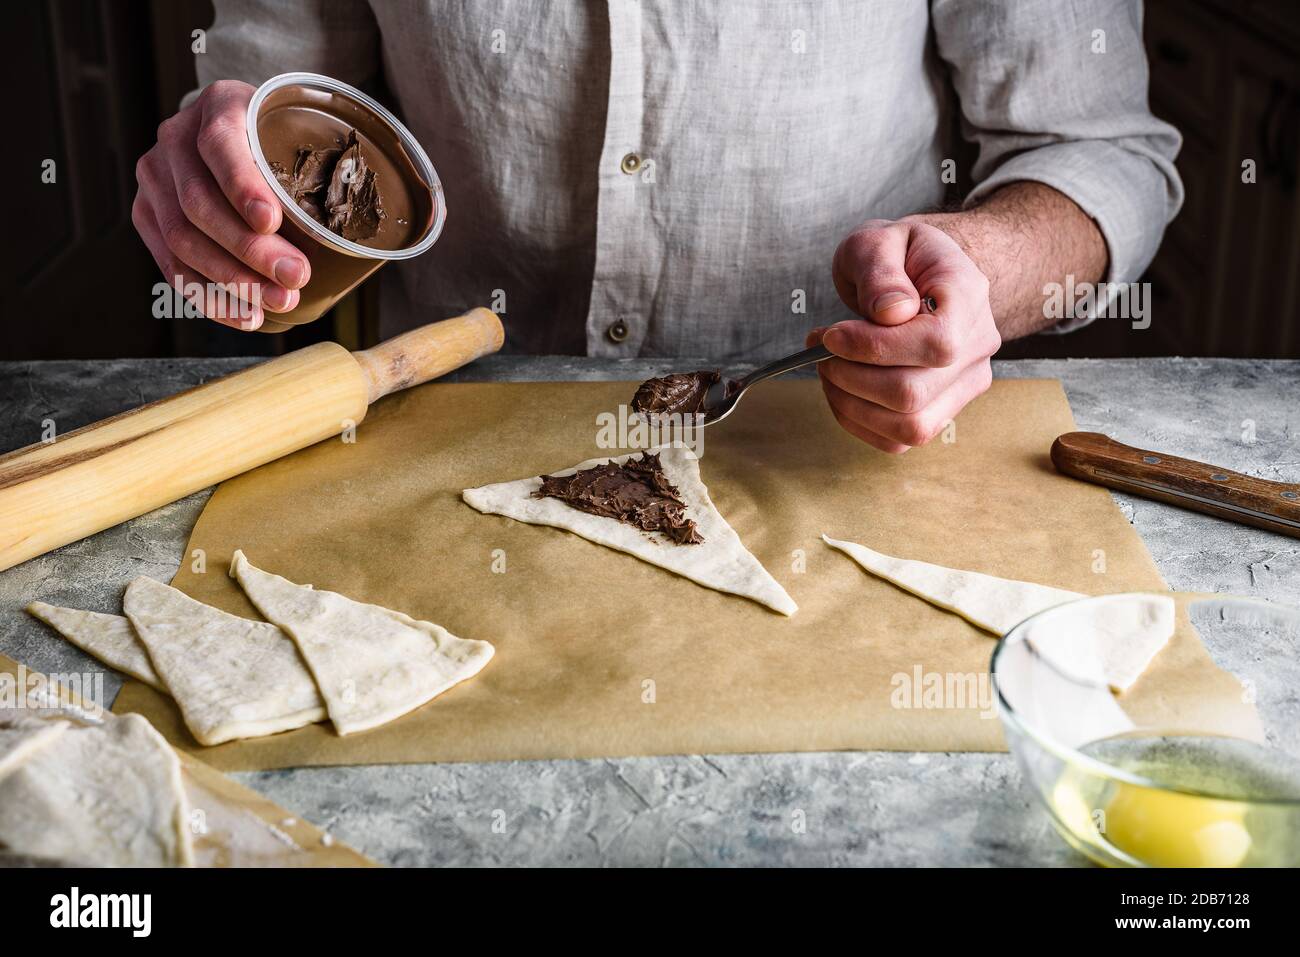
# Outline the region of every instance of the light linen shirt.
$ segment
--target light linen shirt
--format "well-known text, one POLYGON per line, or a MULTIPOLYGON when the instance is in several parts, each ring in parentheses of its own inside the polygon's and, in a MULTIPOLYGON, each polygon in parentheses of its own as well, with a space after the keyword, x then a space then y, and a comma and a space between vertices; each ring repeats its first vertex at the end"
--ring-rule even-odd
POLYGON ((381 330, 385 335, 481 304, 499 308, 511 351, 609 356, 687 355, 763 359, 801 348, 806 330, 851 316, 834 291, 829 267, 839 241, 864 220, 927 211, 951 199, 952 171, 972 185, 967 204, 1012 181, 1036 180, 1064 192, 1097 222, 1109 248, 1109 282, 1137 280, 1183 197, 1172 161, 1180 144, 1178 132, 1149 113, 1140 0, 556 0, 216 0, 217 16, 196 63, 201 84, 232 77, 256 85, 274 74, 299 70, 324 73, 383 94, 428 152, 444 184, 449 211, 445 232, 429 254, 382 270, 381 330), (961 136, 979 146, 971 169, 960 168, 961 136))

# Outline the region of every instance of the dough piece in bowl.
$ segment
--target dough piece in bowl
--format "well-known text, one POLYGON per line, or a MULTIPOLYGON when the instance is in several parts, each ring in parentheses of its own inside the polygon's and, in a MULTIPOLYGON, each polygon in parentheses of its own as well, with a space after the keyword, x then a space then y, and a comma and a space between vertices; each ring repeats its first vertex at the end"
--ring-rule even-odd
MULTIPOLYGON (((1057 634, 1030 635, 1035 648, 1062 670, 1086 681, 1104 681, 1112 688, 1121 692, 1133 684, 1175 632, 1175 604, 1169 596, 1134 595, 1089 609, 1086 615, 1061 617, 1071 625, 1057 634)), ((835 540, 823 535, 827 544, 844 552, 868 571, 948 611, 956 613, 978 627, 1000 637, 1031 616, 1053 607, 1088 596, 1081 593, 884 555, 852 542, 835 540)))
POLYGON ((68 722, 26 717, 9 719, 5 716, 10 712, 0 712, 0 778, 16 768, 43 747, 51 743, 70 726, 68 722))
POLYGON ((458 638, 439 626, 375 605, 360 603, 339 594, 300 585, 251 565, 241 550, 234 553, 231 571, 253 604, 294 639, 317 683, 331 719, 340 736, 371 729, 410 712, 460 682, 478 673, 492 657, 495 649, 488 642, 458 638))
POLYGON ((268 735, 324 720, 327 714, 320 695, 293 642, 273 624, 245 619, 198 602, 176 589, 143 575, 128 585, 123 607, 180 709, 187 726, 200 743, 209 746, 235 739, 268 735))
POLYGON ((1171 595, 1125 594, 1075 610, 1067 609, 1045 621, 1036 622, 1028 631, 1026 637, 1040 655, 1064 673, 1086 681, 1104 682, 1117 691, 1123 691, 1132 686, 1171 638, 1176 628, 1176 605, 1171 595))
MULTIPOLYGON (((597 543, 624 552, 717 591, 749 598, 787 616, 797 612, 797 604, 741 542, 739 536, 716 509, 700 476, 699 459, 691 450, 677 446, 648 450, 658 454, 665 478, 676 487, 703 542, 695 544, 675 544, 660 533, 649 533, 610 517, 583 512, 556 498, 533 496, 543 483, 540 476, 464 490, 462 496, 465 502, 482 513, 501 515, 528 523, 565 529, 597 543)), ((643 454, 633 453, 625 456, 592 459, 551 475, 558 478, 607 463, 622 464, 643 454)))
POLYGON ((150 867, 188 865, 194 861, 179 758, 144 717, 127 714, 98 726, 68 728, 0 780, 0 844, 20 853, 85 865, 150 867))
POLYGON ((52 627, 70 642, 100 661, 164 693, 167 689, 153 667, 146 649, 139 640, 130 622, 126 617, 49 605, 35 600, 26 609, 30 614, 52 627))

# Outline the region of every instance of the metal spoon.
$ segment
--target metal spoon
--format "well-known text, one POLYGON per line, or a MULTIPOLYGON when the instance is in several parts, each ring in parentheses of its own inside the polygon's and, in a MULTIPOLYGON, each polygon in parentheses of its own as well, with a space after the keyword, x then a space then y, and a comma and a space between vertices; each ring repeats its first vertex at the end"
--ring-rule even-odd
POLYGON ((824 345, 818 345, 770 363, 739 379, 723 378, 708 389, 701 410, 704 415, 703 426, 714 424, 724 418, 732 412, 744 392, 757 383, 781 374, 830 358, 832 354, 824 345))
MULTIPOLYGON (((796 369, 823 361, 833 355, 821 344, 770 363, 739 379, 723 378, 707 390, 702 409, 705 418, 700 425, 707 426, 720 421, 732 412, 745 391, 759 382, 796 369)), ((938 306, 933 296, 924 296, 921 301, 921 312, 934 313, 938 306)))

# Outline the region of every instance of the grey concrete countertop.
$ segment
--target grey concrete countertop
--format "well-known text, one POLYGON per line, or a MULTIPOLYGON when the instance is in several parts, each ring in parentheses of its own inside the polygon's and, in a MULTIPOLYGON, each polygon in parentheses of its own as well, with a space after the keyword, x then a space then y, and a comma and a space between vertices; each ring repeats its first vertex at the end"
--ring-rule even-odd
MULTIPOLYGON (((865 752, 661 757, 657 758, 294 769, 233 775, 244 783, 383 863, 401 865, 1077 865, 1085 862, 1059 840, 1022 785, 1010 755, 865 752), (807 827, 800 832, 790 824, 800 810, 807 827)), ((1267 479, 1300 482, 1300 362, 1156 359, 1148 360, 1045 360, 994 363, 998 377, 1062 379, 1080 428, 1107 432, 1120 441, 1216 463, 1267 479)), ((169 581, 209 490, 0 573, 0 650, 35 669, 71 673, 103 668, 21 611, 31 599, 118 614, 124 585, 140 573, 169 581)), ((38 441, 48 419, 61 433, 251 364, 244 359, 0 363, 0 452, 38 441)), ((1230 592, 1300 604, 1300 542, 1139 499, 1116 496, 1173 589, 1230 592)), ((451 378, 462 380, 640 379, 702 364, 694 360, 604 360, 498 356, 473 364, 451 378)), ((119 683, 110 675, 106 691, 114 697, 119 683)))

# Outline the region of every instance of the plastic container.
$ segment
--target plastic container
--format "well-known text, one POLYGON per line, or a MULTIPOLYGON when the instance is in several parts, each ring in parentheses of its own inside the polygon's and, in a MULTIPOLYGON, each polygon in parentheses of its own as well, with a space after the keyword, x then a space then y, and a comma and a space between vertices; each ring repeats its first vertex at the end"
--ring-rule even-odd
MULTIPOLYGON (((279 75, 264 82, 256 91, 249 104, 246 116, 246 130, 255 163, 281 203, 284 215, 280 233, 305 254, 311 266, 310 280, 300 291, 299 303, 290 313, 266 313, 261 331, 277 332, 318 319, 352 289, 389 261, 411 259, 427 251, 437 240, 445 223, 446 209, 442 185, 426 153, 402 123, 378 102, 350 85, 323 75, 298 72, 279 75), (380 248, 348 240, 326 228, 302 210, 276 178, 264 151, 259 126, 285 107, 324 114, 323 122, 357 129, 368 158, 378 150, 386 167, 410 174, 428 191, 429 217, 421 232, 400 248, 380 248)), ((380 195, 385 195, 385 176, 380 174, 380 195)))

